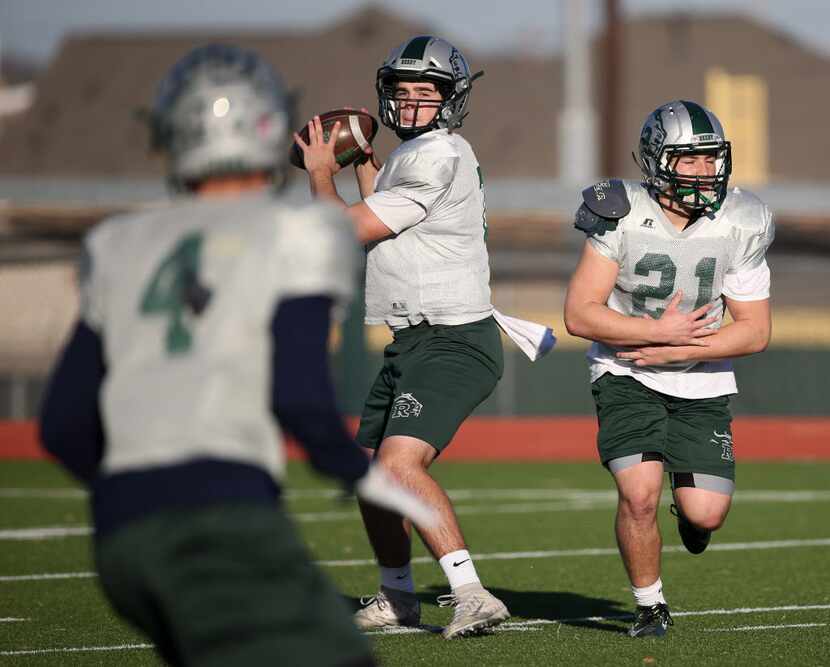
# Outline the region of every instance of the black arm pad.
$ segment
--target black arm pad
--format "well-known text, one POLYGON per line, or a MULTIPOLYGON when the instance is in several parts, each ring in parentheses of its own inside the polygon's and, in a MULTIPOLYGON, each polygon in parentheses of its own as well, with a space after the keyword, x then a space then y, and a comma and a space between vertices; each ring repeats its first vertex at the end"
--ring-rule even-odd
POLYGON ((94 479, 103 453, 104 443, 103 429, 99 409, 99 391, 106 373, 101 340, 97 333, 83 322, 79 321, 49 381, 40 415, 40 436, 45 449, 54 456, 75 476, 88 484, 94 479))
POLYGON ((273 342, 272 365, 272 409, 282 426, 298 440, 308 454, 313 467, 321 473, 340 479, 350 485, 365 474, 368 468, 368 459, 347 432, 337 406, 329 369, 327 345, 330 321, 331 299, 322 295, 288 300, 280 304, 272 321, 271 330, 273 342))

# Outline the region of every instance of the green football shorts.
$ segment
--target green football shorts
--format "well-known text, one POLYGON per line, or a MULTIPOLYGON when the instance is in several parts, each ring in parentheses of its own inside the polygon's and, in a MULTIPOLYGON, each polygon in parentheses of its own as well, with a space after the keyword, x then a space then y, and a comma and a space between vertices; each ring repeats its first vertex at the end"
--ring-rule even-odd
POLYGON ((370 646, 353 624, 347 604, 312 561, 289 519, 279 506, 240 502, 162 512, 126 525, 96 541, 95 554, 102 587, 117 611, 152 638, 162 656, 171 664, 222 667, 241 665, 322 665, 369 664, 370 646))
POLYGON ((369 392, 361 418, 357 441, 365 447, 376 449, 387 436, 406 435, 424 440, 440 452, 448 445, 461 424, 477 406, 491 394, 503 372, 503 353, 499 327, 491 316, 477 322, 454 326, 421 324, 394 332, 394 341, 385 348, 383 366, 369 392))
POLYGON ((731 415, 728 396, 700 399, 688 399, 671 396, 652 390, 629 376, 617 376, 607 372, 591 385, 599 422, 598 449, 602 463, 614 474, 641 461, 662 460, 666 471, 671 473, 674 486, 696 486, 730 494, 734 488, 735 464, 731 431, 731 415))

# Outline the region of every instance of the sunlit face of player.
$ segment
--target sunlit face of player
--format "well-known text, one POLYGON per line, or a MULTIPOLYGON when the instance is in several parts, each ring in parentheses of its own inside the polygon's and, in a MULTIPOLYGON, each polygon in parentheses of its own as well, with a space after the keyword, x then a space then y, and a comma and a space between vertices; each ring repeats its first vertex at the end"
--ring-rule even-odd
POLYGON ((709 151, 701 153, 690 153, 682 155, 676 158, 673 167, 675 172, 680 176, 699 177, 713 177, 716 172, 716 157, 714 153, 709 151))
MULTIPOLYGON (((682 153, 670 159, 669 167, 677 176, 674 188, 683 200, 691 203, 695 201, 695 190, 699 192, 703 198, 714 199, 716 195, 714 188, 714 178, 717 174, 718 164, 716 152, 712 151, 702 151, 700 152, 682 153)), ((668 198, 661 198, 661 202, 666 206, 672 206, 668 198)), ((685 209, 680 209, 681 213, 685 209)))
POLYGON ((399 106, 400 124, 403 128, 420 127, 428 125, 434 118, 443 99, 441 94, 437 89, 434 83, 422 81, 398 81, 395 86, 395 98, 399 106))

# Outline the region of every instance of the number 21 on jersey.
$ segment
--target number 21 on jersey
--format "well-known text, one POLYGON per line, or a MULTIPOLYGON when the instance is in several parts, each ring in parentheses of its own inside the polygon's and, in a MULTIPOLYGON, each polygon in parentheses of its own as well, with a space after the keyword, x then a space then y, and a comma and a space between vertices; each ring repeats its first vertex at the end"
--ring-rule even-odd
MULTIPOLYGON (((647 298, 662 300, 668 299, 674 291, 677 269, 676 265, 669 255, 661 253, 646 253, 635 265, 635 274, 641 276, 648 277, 652 271, 660 272, 660 281, 658 285, 640 284, 632 292, 632 298, 634 314, 639 315, 647 314, 654 318, 659 318, 663 313, 665 309, 661 307, 654 309, 647 308, 646 303, 647 298)), ((696 264, 694 276, 698 278, 698 295, 694 306, 695 310, 711 301, 715 274, 716 258, 712 257, 704 257, 696 264)))

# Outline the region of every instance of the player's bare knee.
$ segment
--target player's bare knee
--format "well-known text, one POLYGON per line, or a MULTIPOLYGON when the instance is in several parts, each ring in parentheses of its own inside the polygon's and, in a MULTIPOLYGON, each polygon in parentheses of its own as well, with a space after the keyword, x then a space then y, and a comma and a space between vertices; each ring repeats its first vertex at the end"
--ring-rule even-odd
POLYGON ((637 522, 646 522, 654 520, 656 516, 659 503, 659 494, 655 494, 647 491, 637 490, 633 490, 620 496, 619 507, 621 514, 637 522))
POLYGON ((724 523, 729 510, 729 505, 724 505, 720 503, 688 502, 679 508, 684 517, 692 524, 700 529, 713 531, 719 529, 724 523))
POLYGON ((706 511, 702 512, 697 516, 689 519, 696 526, 701 529, 713 531, 719 529, 723 524, 725 520, 727 512, 714 508, 710 508, 706 511))

